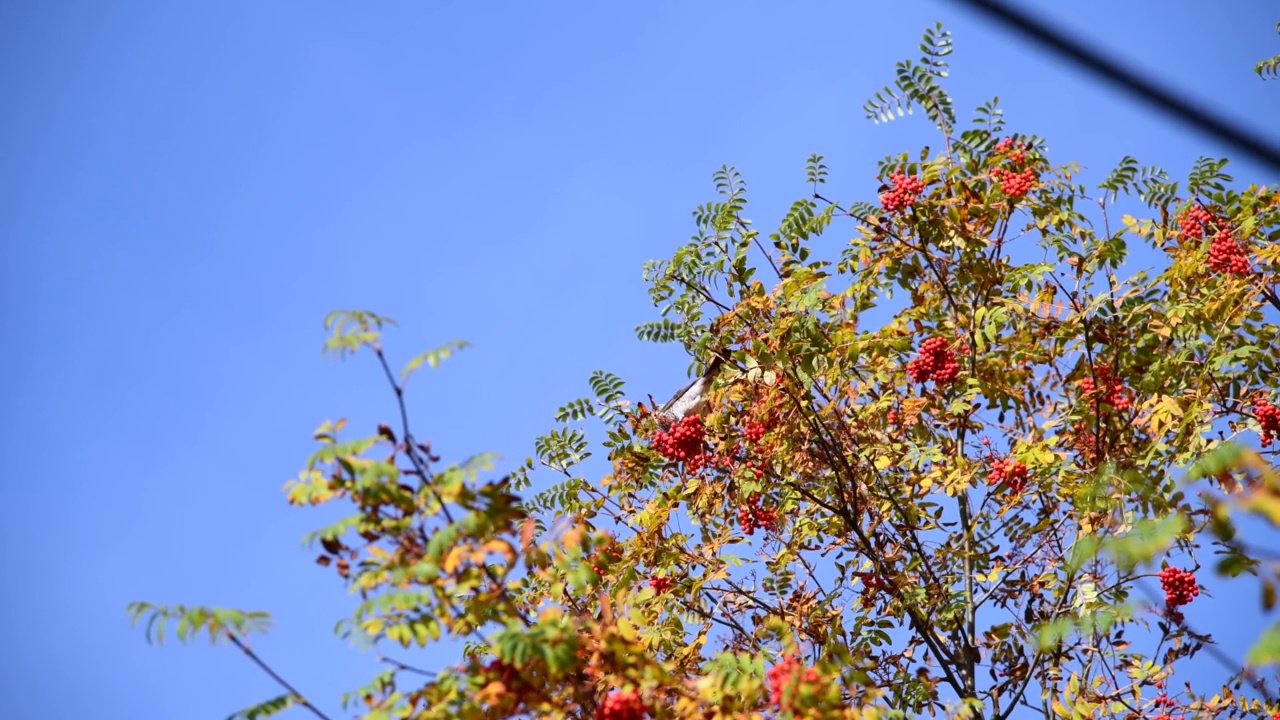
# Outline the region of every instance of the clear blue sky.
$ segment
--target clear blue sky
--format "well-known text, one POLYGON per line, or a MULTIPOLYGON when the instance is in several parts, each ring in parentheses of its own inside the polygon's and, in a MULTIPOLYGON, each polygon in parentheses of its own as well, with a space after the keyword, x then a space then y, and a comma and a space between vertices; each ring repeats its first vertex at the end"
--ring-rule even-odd
MULTIPOLYGON (((218 718, 278 691, 231 648, 148 648, 123 615, 130 599, 271 609, 278 627, 256 645, 269 660, 336 714, 338 694, 373 675, 375 663, 331 635, 351 602, 299 541, 327 515, 287 507, 279 489, 311 452, 310 431, 323 419, 346 414, 362 432, 392 412, 389 397, 369 360, 337 364, 320 359, 321 318, 330 309, 367 306, 403 322, 388 344, 401 357, 457 337, 476 345, 436 374, 419 377, 412 398, 420 426, 450 458, 490 449, 518 462, 560 403, 584 393, 589 372, 606 368, 627 379, 632 396, 663 395, 682 383, 686 362, 676 349, 639 343, 632 327, 653 317, 639 272, 643 260, 666 256, 693 231, 689 211, 711 196, 710 173, 723 162, 739 166, 752 189, 754 220, 766 227, 803 191, 803 160, 812 152, 826 153, 837 195, 872 197, 876 159, 937 140, 922 119, 874 127, 859 109, 932 21, 942 18, 956 34, 952 88, 962 117, 993 94, 1001 96, 1012 130, 1048 137, 1054 161, 1080 160, 1096 182, 1125 153, 1184 172, 1197 155, 1230 153, 950 3, 541 3, 135 2, 10 0, 0 7, 2 305, 10 338, 3 360, 5 487, 2 682, 5 718, 218 718)), ((1063 25, 1262 133, 1280 116, 1280 86, 1252 75, 1254 61, 1280 51, 1273 0, 1222 2, 1033 2, 1063 25)), ((1275 182, 1264 167, 1234 163, 1238 179, 1275 182)), ((1256 608, 1253 594, 1227 607, 1256 608)))

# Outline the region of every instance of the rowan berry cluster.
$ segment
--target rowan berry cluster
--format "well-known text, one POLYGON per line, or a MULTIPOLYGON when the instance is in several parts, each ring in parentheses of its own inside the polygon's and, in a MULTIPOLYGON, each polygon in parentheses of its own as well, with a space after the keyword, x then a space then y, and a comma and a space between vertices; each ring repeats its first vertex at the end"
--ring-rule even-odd
POLYGON ((880 194, 880 198, 883 209, 890 213, 906 209, 914 204, 925 187, 925 183, 917 176, 908 176, 900 169, 890 174, 889 179, 892 188, 888 191, 880 194))
POLYGON ((712 464, 715 469, 724 471, 731 470, 737 462, 737 457, 741 450, 740 446, 736 446, 730 454, 718 454, 712 459, 712 464))
POLYGON ((686 469, 691 473, 697 473, 708 459, 705 453, 705 427, 700 416, 691 415, 672 425, 669 430, 658 430, 653 437, 653 448, 669 460, 686 463, 686 469))
POLYGON ((1213 219, 1213 215, 1205 208, 1197 203, 1183 210, 1177 217, 1180 232, 1185 236, 1191 238, 1203 238, 1205 234, 1205 228, 1213 219))
POLYGON ((1219 218, 1199 203, 1194 203, 1179 213, 1177 219, 1180 233, 1187 238, 1200 239, 1206 237, 1212 224, 1216 229, 1212 236, 1207 263, 1208 267, 1215 272, 1223 274, 1248 275, 1252 270, 1246 250, 1236 238, 1234 227, 1224 219, 1219 218))
POLYGON ((1162 587, 1166 594, 1165 601, 1167 607, 1173 610, 1190 603, 1200 592, 1193 572, 1165 566, 1159 573, 1162 587))
POLYGON ((650 578, 649 583, 650 587, 659 595, 666 593, 673 585, 671 578, 664 576, 656 576, 650 578))
POLYGON ((792 655, 786 657, 766 672, 769 691, 769 702, 784 711, 796 712, 800 710, 800 694, 802 687, 807 686, 812 690, 822 679, 816 668, 805 667, 797 656, 792 655))
POLYGON ((1006 137, 997 143, 994 149, 994 154, 1006 156, 1011 161, 1017 163, 1023 162, 1026 156, 1025 153, 1026 143, 1018 141, 1014 141, 1012 137, 1006 137))
POLYGON ((1021 493, 1025 488, 1027 479, 1029 475, 1029 468, 1025 463, 1009 458, 995 460, 992 464, 992 468, 988 476, 988 483, 994 485, 1005 483, 1015 493, 1021 493))
POLYGON ((924 383, 931 379, 939 385, 947 385, 959 375, 960 366, 954 354, 949 348, 946 339, 934 337, 921 342, 917 357, 909 362, 907 369, 908 373, 915 382, 924 383))
POLYGON ((1002 192, 1011 197, 1023 197, 1034 188, 1038 180, 1038 175, 1034 170, 1030 169, 1019 172, 1001 168, 992 169, 992 175, 999 182, 1002 192))
MULTIPOLYGON (((1035 187, 1038 181, 1038 175, 1034 169, 1025 168, 1020 171, 1006 167, 997 167, 992 170, 991 175, 999 184, 1002 192, 1013 198, 1023 197, 1035 187)), ((1027 144, 1006 136, 995 146, 993 155, 1006 161, 1010 166, 1021 166, 1027 159, 1027 144)))
POLYGON ((766 428, 765 424, 757 420, 753 420, 746 423, 743 430, 744 438, 750 443, 756 443, 763 439, 766 432, 766 428))
POLYGON ((864 609, 870 609, 874 604, 875 596, 882 590, 890 589, 890 582, 879 574, 868 572, 859 575, 863 585, 861 593, 861 603, 864 609))
POLYGON ((1268 448, 1274 439, 1280 435, 1280 408, 1267 400, 1259 400, 1254 407, 1254 413, 1261 427, 1261 445, 1268 448))
POLYGON ((648 714, 638 693, 632 690, 614 692, 607 696, 600 705, 596 716, 597 720, 641 720, 648 714))
POLYGON ((1223 226, 1215 234, 1209 248, 1207 264, 1214 271, 1223 274, 1246 275, 1251 274, 1251 266, 1245 250, 1235 238, 1231 226, 1223 226))
POLYGON ((760 493, 753 493, 748 499, 747 503, 739 507, 738 516, 741 527, 746 534, 753 535, 756 528, 761 528, 768 532, 775 532, 778 528, 776 509, 762 507, 760 493))
POLYGON ((1078 381, 1078 386, 1082 396, 1087 399, 1095 395, 1100 395, 1102 402, 1107 404, 1122 412, 1128 410, 1131 406, 1131 398, 1128 390, 1119 379, 1115 377, 1109 364, 1105 363, 1094 363, 1093 368, 1093 376, 1087 376, 1078 381))
POLYGON ((516 667, 499 658, 495 658, 483 667, 483 675, 490 682, 500 682, 506 690, 504 694, 512 702, 514 707, 519 708, 528 700, 533 688, 516 667))
POLYGON ((610 566, 617 562, 621 559, 621 552, 619 547, 614 540, 610 540, 599 548, 595 554, 586 559, 588 567, 599 577, 603 578, 610 566))

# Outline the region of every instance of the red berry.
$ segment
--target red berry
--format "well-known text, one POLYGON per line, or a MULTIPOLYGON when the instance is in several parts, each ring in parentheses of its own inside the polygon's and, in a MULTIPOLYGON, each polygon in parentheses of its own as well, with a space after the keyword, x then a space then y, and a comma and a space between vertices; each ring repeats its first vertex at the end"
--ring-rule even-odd
POLYGON ((1174 610, 1191 602, 1200 593, 1193 572, 1170 567, 1166 567, 1159 572, 1162 588, 1166 594, 1166 605, 1170 610, 1174 610))
POLYGON ((822 679, 816 668, 806 668, 795 655, 784 657, 777 665, 769 669, 766 674, 769 688, 769 702, 785 711, 799 711, 799 692, 803 686, 814 686, 822 679))
POLYGON ((1029 169, 1019 172, 1012 171, 1002 168, 997 168, 992 171, 992 176, 999 182, 1002 192, 1011 197, 1015 198, 1024 196, 1033 189, 1038 181, 1038 174, 1033 170, 1029 169))
POLYGON ((1005 137, 995 145, 993 153, 996 156, 1002 156, 1006 157, 1015 164, 1024 162, 1026 158, 1027 143, 1020 141, 1016 142, 1010 137, 1005 137))
POLYGON ((1179 230, 1186 236, 1192 238, 1203 238, 1205 233, 1205 226, 1213 220, 1213 215, 1200 204, 1193 204, 1178 215, 1179 230))
POLYGON ((1273 440, 1280 435, 1280 408, 1266 400, 1259 400, 1254 407, 1254 414, 1261 428, 1261 445, 1268 448, 1273 440))
POLYGON ((925 183, 917 176, 908 176, 900 169, 890 174, 889 180, 892 185, 892 189, 880 195, 882 206, 887 212, 894 212, 906 209, 914 204, 925 187, 925 183))
POLYGON ((667 592, 673 584, 671 578, 663 576, 656 576, 649 579, 650 587, 659 595, 667 592))
POLYGON ((600 705, 596 716, 598 720, 642 720, 647 714, 642 701, 637 692, 633 690, 615 692, 608 695, 600 705))
POLYGON ((1210 245, 1207 263, 1210 268, 1219 274, 1249 275, 1251 271, 1251 266, 1245 250, 1232 234, 1232 229, 1228 226, 1224 226, 1216 232, 1210 245))
POLYGON ((776 532, 779 526, 777 520, 777 514, 775 509, 761 507, 761 498, 759 493, 753 493, 748 499, 746 504, 741 506, 738 511, 738 518, 744 532, 749 535, 753 535, 756 528, 762 528, 768 532, 776 532))
POLYGON ((1120 379, 1113 377, 1110 365, 1105 363, 1094 363, 1093 368, 1093 373, 1097 378, 1086 376, 1079 380, 1078 384, 1082 397, 1087 400, 1094 395, 1101 395, 1101 402, 1112 407, 1121 412, 1128 410, 1131 406, 1131 393, 1124 386, 1120 379))
POLYGON ((1023 462, 1006 458, 994 461, 988 477, 989 484, 996 485, 1002 483, 1006 483, 1015 494, 1024 491, 1029 473, 1029 467, 1023 462))
POLYGON ((671 461, 685 462, 687 471, 695 475, 709 459, 705 451, 705 429, 701 417, 691 414, 675 424, 668 430, 658 430, 655 434, 652 442, 654 449, 671 461))
POLYGON ((908 363, 907 370, 913 381, 923 384, 932 378, 938 385, 945 385, 955 380, 959 373, 960 366, 954 354, 950 349, 946 340, 939 337, 933 337, 922 342, 919 348, 917 357, 908 363))

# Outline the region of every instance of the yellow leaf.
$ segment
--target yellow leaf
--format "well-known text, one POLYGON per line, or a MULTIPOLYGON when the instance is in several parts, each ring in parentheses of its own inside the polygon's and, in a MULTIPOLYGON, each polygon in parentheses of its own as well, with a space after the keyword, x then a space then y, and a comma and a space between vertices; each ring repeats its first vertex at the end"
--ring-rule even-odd
POLYGON ((453 574, 459 566, 465 554, 467 554, 466 548, 459 546, 455 546, 448 554, 443 564, 443 569, 446 574, 453 574))
POLYGON ((635 627, 627 618, 619 617, 616 625, 619 635, 625 640, 629 642, 635 642, 638 637, 637 632, 635 627))
POLYGON ((492 539, 484 544, 482 556, 492 553, 501 554, 509 563, 515 560, 516 554, 515 549, 509 541, 502 539, 492 539))

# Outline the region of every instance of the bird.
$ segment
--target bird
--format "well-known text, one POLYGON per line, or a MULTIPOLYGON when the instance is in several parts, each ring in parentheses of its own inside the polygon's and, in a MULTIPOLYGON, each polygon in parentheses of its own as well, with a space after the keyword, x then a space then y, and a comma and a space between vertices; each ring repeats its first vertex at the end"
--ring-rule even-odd
POLYGON ((725 359, 719 354, 715 354, 711 360, 704 373, 679 391, 659 409, 656 415, 659 424, 665 429, 691 415, 701 413, 705 408, 708 393, 725 359))

